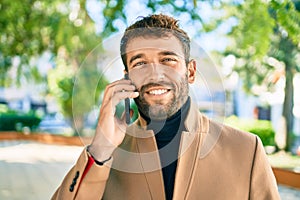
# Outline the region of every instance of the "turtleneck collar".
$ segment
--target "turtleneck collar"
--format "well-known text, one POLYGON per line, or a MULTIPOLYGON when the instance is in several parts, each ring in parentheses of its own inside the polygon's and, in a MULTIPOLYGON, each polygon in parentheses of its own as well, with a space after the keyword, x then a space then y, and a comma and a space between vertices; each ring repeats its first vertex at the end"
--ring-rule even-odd
POLYGON ((156 138, 156 140, 163 141, 168 142, 166 141, 171 141, 179 131, 178 131, 179 129, 181 133, 185 129, 184 125, 184 121, 188 113, 190 107, 191 101, 189 96, 188 98, 184 105, 173 115, 165 120, 153 120, 146 116, 142 113, 140 112, 141 117, 147 122, 147 130, 153 130, 156 138))

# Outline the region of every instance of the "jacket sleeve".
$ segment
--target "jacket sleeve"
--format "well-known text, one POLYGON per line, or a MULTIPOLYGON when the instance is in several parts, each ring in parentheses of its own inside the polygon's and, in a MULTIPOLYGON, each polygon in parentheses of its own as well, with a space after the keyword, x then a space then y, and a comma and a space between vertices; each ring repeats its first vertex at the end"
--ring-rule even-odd
POLYGON ((256 147, 254 153, 252 167, 251 176, 250 191, 249 195, 251 200, 272 200, 280 200, 280 198, 276 181, 275 177, 264 150, 261 140, 257 137, 256 138, 256 147))
POLYGON ((66 199, 69 200, 74 199, 78 200, 85 199, 101 199, 105 189, 106 182, 109 176, 110 168, 113 158, 107 162, 102 166, 98 165, 94 163, 90 166, 88 166, 89 157, 86 148, 85 148, 76 163, 67 174, 58 188, 54 194, 51 199, 54 200, 62 200, 66 199))

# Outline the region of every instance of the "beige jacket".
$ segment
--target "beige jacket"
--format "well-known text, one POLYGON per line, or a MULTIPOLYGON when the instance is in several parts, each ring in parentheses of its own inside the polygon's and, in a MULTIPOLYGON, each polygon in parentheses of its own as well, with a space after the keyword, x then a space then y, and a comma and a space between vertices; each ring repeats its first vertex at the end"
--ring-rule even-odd
MULTIPOLYGON (((212 121, 199 113, 195 105, 191 105, 189 113, 185 122, 185 126, 187 131, 182 133, 175 182, 173 200, 193 199, 214 200, 244 200, 248 199, 259 200, 273 200, 280 199, 277 188, 276 181, 264 151, 261 141, 255 136, 212 121)), ((66 176, 60 186, 55 193, 52 199, 76 199, 141 200, 161 200, 165 199, 163 179, 155 139, 152 131, 145 131, 139 124, 141 120, 137 120, 137 122, 128 128, 128 133, 120 147, 115 152, 112 159, 105 166, 101 166, 94 164, 89 170, 83 180, 81 180, 84 171, 88 161, 88 155, 85 149, 75 165, 66 176), (69 190, 74 181, 73 186, 72 191, 69 190)))

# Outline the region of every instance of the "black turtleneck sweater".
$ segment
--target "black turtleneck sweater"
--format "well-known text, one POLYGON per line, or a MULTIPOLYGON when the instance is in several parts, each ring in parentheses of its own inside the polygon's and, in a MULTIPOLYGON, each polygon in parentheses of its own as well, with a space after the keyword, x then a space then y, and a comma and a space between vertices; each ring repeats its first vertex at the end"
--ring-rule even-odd
POLYGON ((190 105, 190 98, 188 98, 186 102, 177 113, 172 116, 166 120, 160 121, 152 120, 145 116, 141 112, 141 116, 147 121, 147 130, 154 130, 157 146, 159 150, 160 159, 162 167, 163 178, 165 191, 167 200, 171 200, 173 196, 175 177, 177 165, 178 153, 180 142, 181 134, 185 129, 184 125, 184 121, 187 115, 190 105))

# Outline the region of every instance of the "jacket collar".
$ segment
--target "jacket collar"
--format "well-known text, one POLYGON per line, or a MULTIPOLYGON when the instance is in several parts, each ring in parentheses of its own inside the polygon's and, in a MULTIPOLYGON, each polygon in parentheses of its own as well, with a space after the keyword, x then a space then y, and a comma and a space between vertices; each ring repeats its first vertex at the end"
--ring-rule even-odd
MULTIPOLYGON (((199 157, 201 144, 203 140, 203 135, 208 132, 208 120, 200 114, 197 106, 192 102, 186 119, 184 123, 186 130, 182 133, 179 151, 179 156, 176 173, 174 191, 174 199, 184 199, 187 192, 189 184, 190 184, 194 168, 199 157)), ((127 133, 137 138, 136 141, 137 151, 139 152, 141 164, 146 178, 149 183, 149 188, 151 192, 152 196, 164 196, 164 191, 163 180, 160 162, 159 155, 153 131, 151 130, 146 130, 146 122, 140 115, 138 120, 128 128, 127 133)))
MULTIPOLYGON (((191 100, 191 103, 187 116, 186 120, 184 121, 185 129, 188 132, 195 132, 201 128, 206 128, 207 130, 207 127, 204 127, 200 126, 202 123, 202 119, 201 121, 197 120, 199 115, 199 110, 197 106, 191 100)), ((146 134, 150 134, 151 136, 151 130, 146 130, 147 124, 146 120, 145 120, 139 115, 137 120, 136 120, 134 124, 140 128, 142 132, 149 132, 146 134)))
MULTIPOLYGON (((192 141, 195 133, 201 134, 202 139, 201 146, 201 150, 199 155, 201 159, 208 155, 213 148, 216 144, 221 134, 223 125, 221 124, 217 125, 217 123, 212 123, 215 125, 211 126, 211 122, 206 116, 202 115, 199 111, 198 106, 191 101, 191 105, 189 109, 188 114, 184 123, 186 129, 187 130, 183 132, 182 137, 191 138, 186 141, 192 141)), ((144 152, 148 152, 157 151, 155 140, 154 134, 152 130, 147 130, 146 126, 146 122, 140 115, 137 120, 133 124, 127 128, 127 134, 128 134, 139 139, 145 139, 147 138, 151 140, 151 144, 155 145, 151 147, 146 147, 141 146, 141 150, 144 152)), ((181 137, 182 144, 179 150, 181 156, 184 152, 186 144, 182 142, 184 141, 181 137)))

